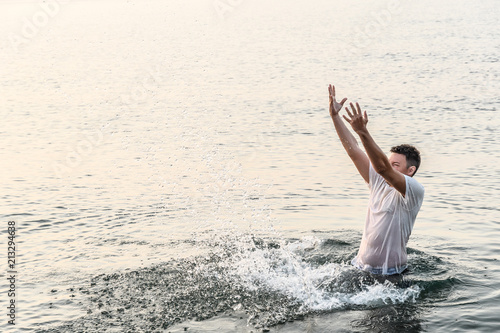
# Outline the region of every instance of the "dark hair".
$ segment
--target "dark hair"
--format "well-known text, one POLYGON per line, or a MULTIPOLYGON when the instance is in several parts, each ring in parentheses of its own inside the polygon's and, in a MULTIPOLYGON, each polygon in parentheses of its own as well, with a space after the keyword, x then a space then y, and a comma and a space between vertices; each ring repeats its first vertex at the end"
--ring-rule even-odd
POLYGON ((390 152, 405 155, 406 159, 406 168, 409 168, 410 166, 414 166, 416 167, 415 171, 412 176, 416 173, 420 165, 421 160, 420 156, 420 152, 414 146, 407 144, 400 144, 402 145, 395 146, 391 148, 390 152))

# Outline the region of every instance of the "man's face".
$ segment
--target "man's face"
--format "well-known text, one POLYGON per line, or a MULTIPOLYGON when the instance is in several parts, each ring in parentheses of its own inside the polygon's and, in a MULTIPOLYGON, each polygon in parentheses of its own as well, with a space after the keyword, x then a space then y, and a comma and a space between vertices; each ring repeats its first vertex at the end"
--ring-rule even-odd
POLYGON ((396 153, 392 153, 389 157, 389 159, 390 163, 393 168, 401 173, 406 175, 411 176, 413 172, 413 167, 407 168, 406 157, 407 156, 400 154, 396 153))

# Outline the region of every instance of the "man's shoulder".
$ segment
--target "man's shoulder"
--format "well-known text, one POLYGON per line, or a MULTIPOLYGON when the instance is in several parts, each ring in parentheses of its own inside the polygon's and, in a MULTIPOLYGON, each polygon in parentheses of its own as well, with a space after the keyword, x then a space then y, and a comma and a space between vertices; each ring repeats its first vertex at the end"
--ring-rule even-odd
POLYGON ((411 191, 414 195, 423 195, 425 191, 425 189, 423 185, 416 179, 413 177, 412 177, 405 175, 407 185, 411 191))
POLYGON ((422 189, 424 188, 422 184, 414 177, 412 177, 405 175, 406 179, 407 179, 407 183, 409 183, 413 186, 417 186, 422 188, 422 189))

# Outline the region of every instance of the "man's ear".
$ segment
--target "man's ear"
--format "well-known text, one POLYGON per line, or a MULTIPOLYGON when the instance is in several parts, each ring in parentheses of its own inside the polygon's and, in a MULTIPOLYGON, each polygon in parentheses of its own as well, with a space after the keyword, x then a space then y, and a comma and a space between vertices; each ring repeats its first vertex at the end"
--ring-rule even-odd
POLYGON ((415 166, 411 166, 408 168, 408 172, 411 177, 413 177, 414 174, 416 170, 416 167, 415 166))

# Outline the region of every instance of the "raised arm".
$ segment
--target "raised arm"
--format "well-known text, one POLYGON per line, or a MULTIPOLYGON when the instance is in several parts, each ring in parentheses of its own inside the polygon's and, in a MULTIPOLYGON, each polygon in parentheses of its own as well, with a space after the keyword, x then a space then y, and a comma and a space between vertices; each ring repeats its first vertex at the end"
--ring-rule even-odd
POLYGON ((403 174, 392 167, 390 162, 385 154, 375 142, 367 128, 368 117, 365 110, 362 115, 361 109, 358 103, 356 103, 356 107, 350 102, 351 112, 347 106, 346 109, 349 117, 344 116, 347 122, 349 122, 353 129, 359 136, 365 149, 369 159, 375 171, 379 174, 392 186, 404 196, 406 192, 406 180, 403 174))
POLYGON ((367 183, 369 182, 369 159, 363 151, 358 145, 357 141, 346 126, 339 114, 340 111, 347 98, 342 99, 340 103, 337 102, 335 96, 335 88, 333 85, 329 85, 329 105, 330 115, 333 121, 337 133, 344 148, 356 167, 360 174, 367 183))

